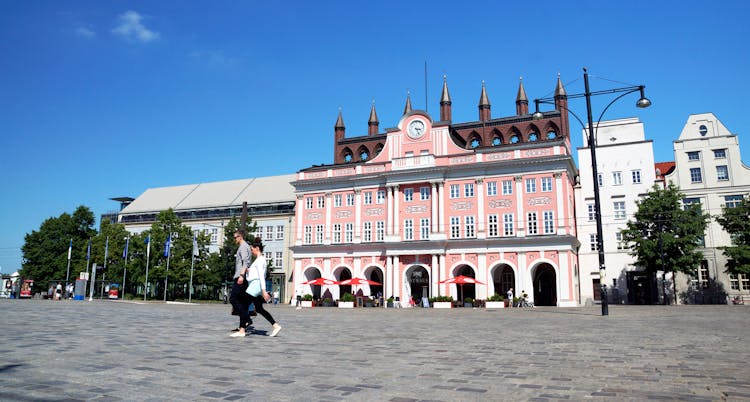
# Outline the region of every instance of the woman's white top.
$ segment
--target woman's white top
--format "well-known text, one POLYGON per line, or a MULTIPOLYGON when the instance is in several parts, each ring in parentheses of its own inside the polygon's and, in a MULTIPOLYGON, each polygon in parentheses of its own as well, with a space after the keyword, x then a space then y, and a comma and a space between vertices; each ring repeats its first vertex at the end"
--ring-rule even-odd
POLYGON ((265 279, 266 275, 266 265, 267 265, 265 257, 263 255, 259 255, 253 262, 247 271, 246 276, 246 280, 260 279, 261 290, 265 291, 266 283, 265 279))

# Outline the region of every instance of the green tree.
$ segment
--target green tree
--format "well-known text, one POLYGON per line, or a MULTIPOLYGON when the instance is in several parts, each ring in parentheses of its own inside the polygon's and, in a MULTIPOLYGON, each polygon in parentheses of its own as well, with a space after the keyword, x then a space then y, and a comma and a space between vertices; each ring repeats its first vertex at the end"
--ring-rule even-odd
POLYGON ((72 239, 72 250, 69 276, 71 281, 78 277, 78 273, 86 269, 86 253, 89 239, 95 236, 97 232, 94 226, 95 218, 89 207, 79 206, 72 215, 64 213, 57 217, 48 218, 41 224, 39 229, 26 234, 22 251, 24 261, 20 273, 22 277, 35 280, 36 292, 42 291, 54 281, 65 281, 67 275, 68 255, 68 249, 72 239))
POLYGON ((701 243, 709 216, 702 213, 699 204, 682 205, 682 194, 676 186, 669 184, 665 189, 656 184, 645 197, 637 202, 638 207, 633 220, 629 221, 626 228, 621 231, 622 237, 630 249, 630 254, 636 258, 636 265, 644 267, 647 272, 654 273, 660 270, 664 272, 680 272, 693 274, 703 258, 702 254, 697 250, 701 243))
POLYGON ((716 218, 717 222, 730 234, 732 241, 732 246, 720 247, 726 257, 730 259, 730 264, 727 265, 727 273, 736 273, 750 274, 750 199, 744 196, 738 206, 724 206, 722 210, 722 214, 716 218))

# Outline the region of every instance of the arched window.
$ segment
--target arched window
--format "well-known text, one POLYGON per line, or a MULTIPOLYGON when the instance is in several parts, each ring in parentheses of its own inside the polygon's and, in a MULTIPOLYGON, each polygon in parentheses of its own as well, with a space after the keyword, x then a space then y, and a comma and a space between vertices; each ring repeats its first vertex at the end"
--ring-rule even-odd
POLYGON ((519 136, 514 134, 510 138, 510 143, 512 144, 516 144, 520 142, 520 138, 519 136))
POLYGON ((546 138, 549 140, 553 140, 557 138, 557 134, 556 131, 552 130, 547 133, 546 138))
POLYGON ((470 140, 470 147, 473 148, 477 148, 482 145, 480 139, 475 137, 470 140))
POLYGON ((360 148, 358 153, 361 161, 367 161, 369 157, 369 152, 367 148, 363 146, 363 147, 360 148))
POLYGON ((375 148, 374 156, 375 155, 379 155, 383 148, 384 147, 382 143, 378 143, 375 148))
POLYGON ((499 137, 494 137, 492 140, 492 145, 494 146, 498 146, 502 144, 502 139, 499 137))
POLYGON ((345 148, 342 152, 344 161, 347 163, 348 163, 352 162, 353 156, 352 152, 349 148, 345 148))
POLYGON ((538 140, 539 138, 539 136, 537 132, 530 132, 528 136, 528 141, 530 142, 534 142, 538 140))

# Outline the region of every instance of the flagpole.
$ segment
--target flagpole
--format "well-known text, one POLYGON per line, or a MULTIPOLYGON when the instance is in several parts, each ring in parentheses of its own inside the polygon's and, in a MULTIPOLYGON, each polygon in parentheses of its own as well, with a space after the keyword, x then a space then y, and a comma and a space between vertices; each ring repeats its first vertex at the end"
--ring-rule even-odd
POLYGON ((105 248, 104 265, 103 269, 104 269, 103 273, 102 284, 102 289, 101 298, 103 298, 104 285, 104 281, 106 277, 106 273, 108 254, 108 244, 109 236, 107 236, 105 242, 105 248))
POLYGON ((165 253, 167 257, 167 261, 165 277, 164 284, 165 287, 164 292, 164 302, 166 302, 167 298, 168 273, 171 253, 171 233, 168 237, 165 247, 166 248, 165 253))
POLYGON ((124 268, 122 285, 121 290, 122 296, 122 300, 124 300, 125 290, 125 284, 127 268, 128 251, 129 241, 130 236, 128 235, 126 242, 125 248, 123 253, 125 261, 124 262, 124 268))
MULTIPOLYGON (((90 258, 91 236, 88 242, 87 248, 86 261, 86 266, 87 282, 91 281, 90 280, 89 268, 90 258)), ((84 292, 83 296, 85 300, 85 297, 86 289, 84 287, 84 292)))
POLYGON ((95 282, 96 263, 95 262, 92 266, 92 278, 90 290, 90 296, 89 301, 93 301, 93 296, 94 292, 95 282))
POLYGON ((146 273, 144 291, 144 301, 148 300, 147 299, 148 285, 148 273, 149 269, 150 251, 150 234, 147 239, 147 254, 146 269, 146 273))
POLYGON ((189 303, 191 303, 192 295, 193 274, 195 258, 197 250, 197 243, 196 236, 194 233, 193 245, 193 249, 191 261, 190 281, 189 288, 189 303))
POLYGON ((66 280, 65 295, 67 300, 69 297, 68 287, 69 281, 69 276, 71 260, 72 252, 72 239, 71 237, 69 246, 67 263, 66 280))

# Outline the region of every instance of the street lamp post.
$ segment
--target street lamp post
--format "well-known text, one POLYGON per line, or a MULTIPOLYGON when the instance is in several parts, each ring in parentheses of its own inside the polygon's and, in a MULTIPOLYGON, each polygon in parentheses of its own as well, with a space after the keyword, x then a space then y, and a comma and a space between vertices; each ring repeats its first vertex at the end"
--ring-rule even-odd
MULTIPOLYGON (((592 167, 596 227, 598 259, 599 265, 602 315, 608 315, 608 302, 606 293, 605 274, 605 260, 603 242, 603 233, 598 173, 595 149, 596 145, 596 133, 593 122, 591 106, 591 96, 618 93, 622 93, 610 102, 602 111, 596 124, 596 130, 607 109, 618 100, 631 93, 640 91, 640 98, 635 105, 640 108, 648 108, 652 102, 644 96, 645 86, 641 85, 591 92, 590 90, 587 69, 583 67, 585 92, 577 94, 565 95, 569 98, 577 98, 584 97, 586 101, 587 115, 587 125, 574 113, 570 109, 566 108, 569 113, 573 115, 584 128, 588 130, 588 145, 590 150, 592 167)), ((537 121, 545 116, 539 110, 539 103, 554 104, 554 98, 535 99, 536 110, 531 117, 537 121)))

